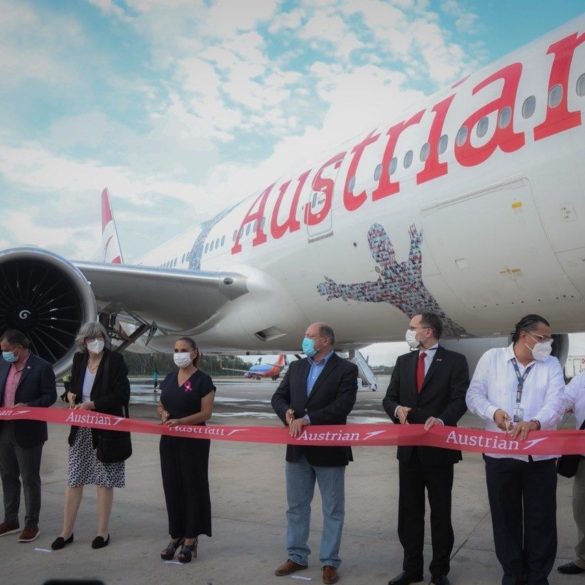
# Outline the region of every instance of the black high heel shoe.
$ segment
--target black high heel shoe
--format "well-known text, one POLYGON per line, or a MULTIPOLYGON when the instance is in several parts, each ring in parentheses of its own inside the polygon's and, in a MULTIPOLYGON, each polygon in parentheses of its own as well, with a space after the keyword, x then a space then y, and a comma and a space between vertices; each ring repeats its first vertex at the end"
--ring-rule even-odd
POLYGON ((60 536, 55 539, 51 545, 52 550, 59 550, 63 549, 66 545, 73 543, 74 539, 74 537, 73 533, 72 533, 69 538, 65 539, 64 538, 60 536))
POLYGON ((179 539, 176 541, 172 540, 164 550, 160 552, 161 559, 166 561, 171 560, 174 558, 176 551, 183 542, 183 539, 179 539))
POLYGON ((193 543, 189 545, 183 544, 179 553, 177 557, 177 560, 182 563, 189 563, 192 559, 197 557, 197 549, 198 541, 196 538, 193 543))

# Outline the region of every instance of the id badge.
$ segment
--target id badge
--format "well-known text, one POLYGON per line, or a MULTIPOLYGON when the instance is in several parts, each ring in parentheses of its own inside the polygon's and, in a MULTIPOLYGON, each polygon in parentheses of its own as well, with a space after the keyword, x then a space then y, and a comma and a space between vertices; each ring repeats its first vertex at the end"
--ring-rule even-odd
POLYGON ((524 417, 524 409, 519 407, 517 407, 514 412, 513 418, 513 422, 516 423, 523 421, 524 417))

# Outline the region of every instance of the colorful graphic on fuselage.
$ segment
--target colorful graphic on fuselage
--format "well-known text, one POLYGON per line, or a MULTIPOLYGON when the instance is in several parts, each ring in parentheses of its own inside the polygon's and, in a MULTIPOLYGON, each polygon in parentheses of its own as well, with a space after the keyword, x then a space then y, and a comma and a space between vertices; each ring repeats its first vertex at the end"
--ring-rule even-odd
POLYGON ((379 224, 373 224, 368 231, 368 243, 373 258, 377 265, 380 276, 377 281, 347 284, 339 284, 324 274, 325 281, 317 285, 318 293, 330 300, 339 298, 345 301, 352 300, 363 302, 383 302, 391 304, 410 318, 422 309, 434 312, 442 318, 445 336, 456 337, 467 335, 466 330, 447 316, 431 293, 426 288, 422 280, 422 233, 418 231, 414 225, 410 225, 410 248, 408 258, 405 262, 397 262, 393 245, 383 226, 379 224))
POLYGON ((231 211, 241 203, 239 202, 224 210, 211 219, 201 223, 201 231, 193 245, 192 249, 189 255, 189 270, 197 271, 201 270, 201 260, 204 248, 207 238, 213 227, 231 212, 231 211))

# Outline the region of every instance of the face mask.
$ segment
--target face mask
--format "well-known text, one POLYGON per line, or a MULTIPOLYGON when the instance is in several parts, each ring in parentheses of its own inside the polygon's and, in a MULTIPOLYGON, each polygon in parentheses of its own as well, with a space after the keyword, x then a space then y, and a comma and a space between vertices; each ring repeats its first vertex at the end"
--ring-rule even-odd
POLYGON ((180 368, 185 368, 192 364, 193 360, 191 357, 190 352, 179 352, 173 354, 174 363, 180 368))
POLYGON ((101 353, 104 348, 105 342, 101 339, 94 339, 86 344, 87 346, 88 351, 92 353, 97 354, 101 353))
POLYGON ((416 338, 416 331, 409 329, 406 332, 405 337, 405 341, 407 342, 411 349, 416 349, 420 346, 420 342, 416 338))
POLYGON ((542 361, 546 360, 546 358, 550 356, 552 349, 552 344, 553 340, 549 340, 545 342, 537 342, 532 349, 532 353, 533 357, 536 361, 542 361))
POLYGON ((13 363, 17 361, 18 357, 14 352, 10 351, 2 351, 2 356, 4 360, 5 361, 9 363, 13 363))
POLYGON ((304 337, 301 345, 303 353, 309 357, 312 357, 317 354, 317 350, 315 347, 314 340, 310 338, 304 337))

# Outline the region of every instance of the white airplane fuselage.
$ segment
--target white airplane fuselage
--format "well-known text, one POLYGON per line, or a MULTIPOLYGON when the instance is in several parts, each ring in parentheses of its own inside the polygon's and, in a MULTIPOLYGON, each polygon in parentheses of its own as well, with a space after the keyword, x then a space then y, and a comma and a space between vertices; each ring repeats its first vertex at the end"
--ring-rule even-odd
POLYGON ((151 339, 152 347, 168 348, 168 336, 182 331, 195 335, 202 347, 254 351, 296 350, 308 322, 328 321, 335 329, 339 348, 402 339, 410 314, 418 308, 437 310, 444 318, 447 336, 456 338, 506 336, 518 319, 528 313, 543 314, 557 332, 585 331, 585 135, 582 118, 585 107, 585 17, 580 17, 523 49, 470 76, 411 111, 396 117, 390 104, 380 117, 389 121, 331 151, 331 156, 296 169, 201 227, 146 255, 140 265, 208 271, 227 271, 246 275, 248 293, 234 299, 203 323, 192 322, 187 306, 181 323, 152 315, 164 336, 151 339))

